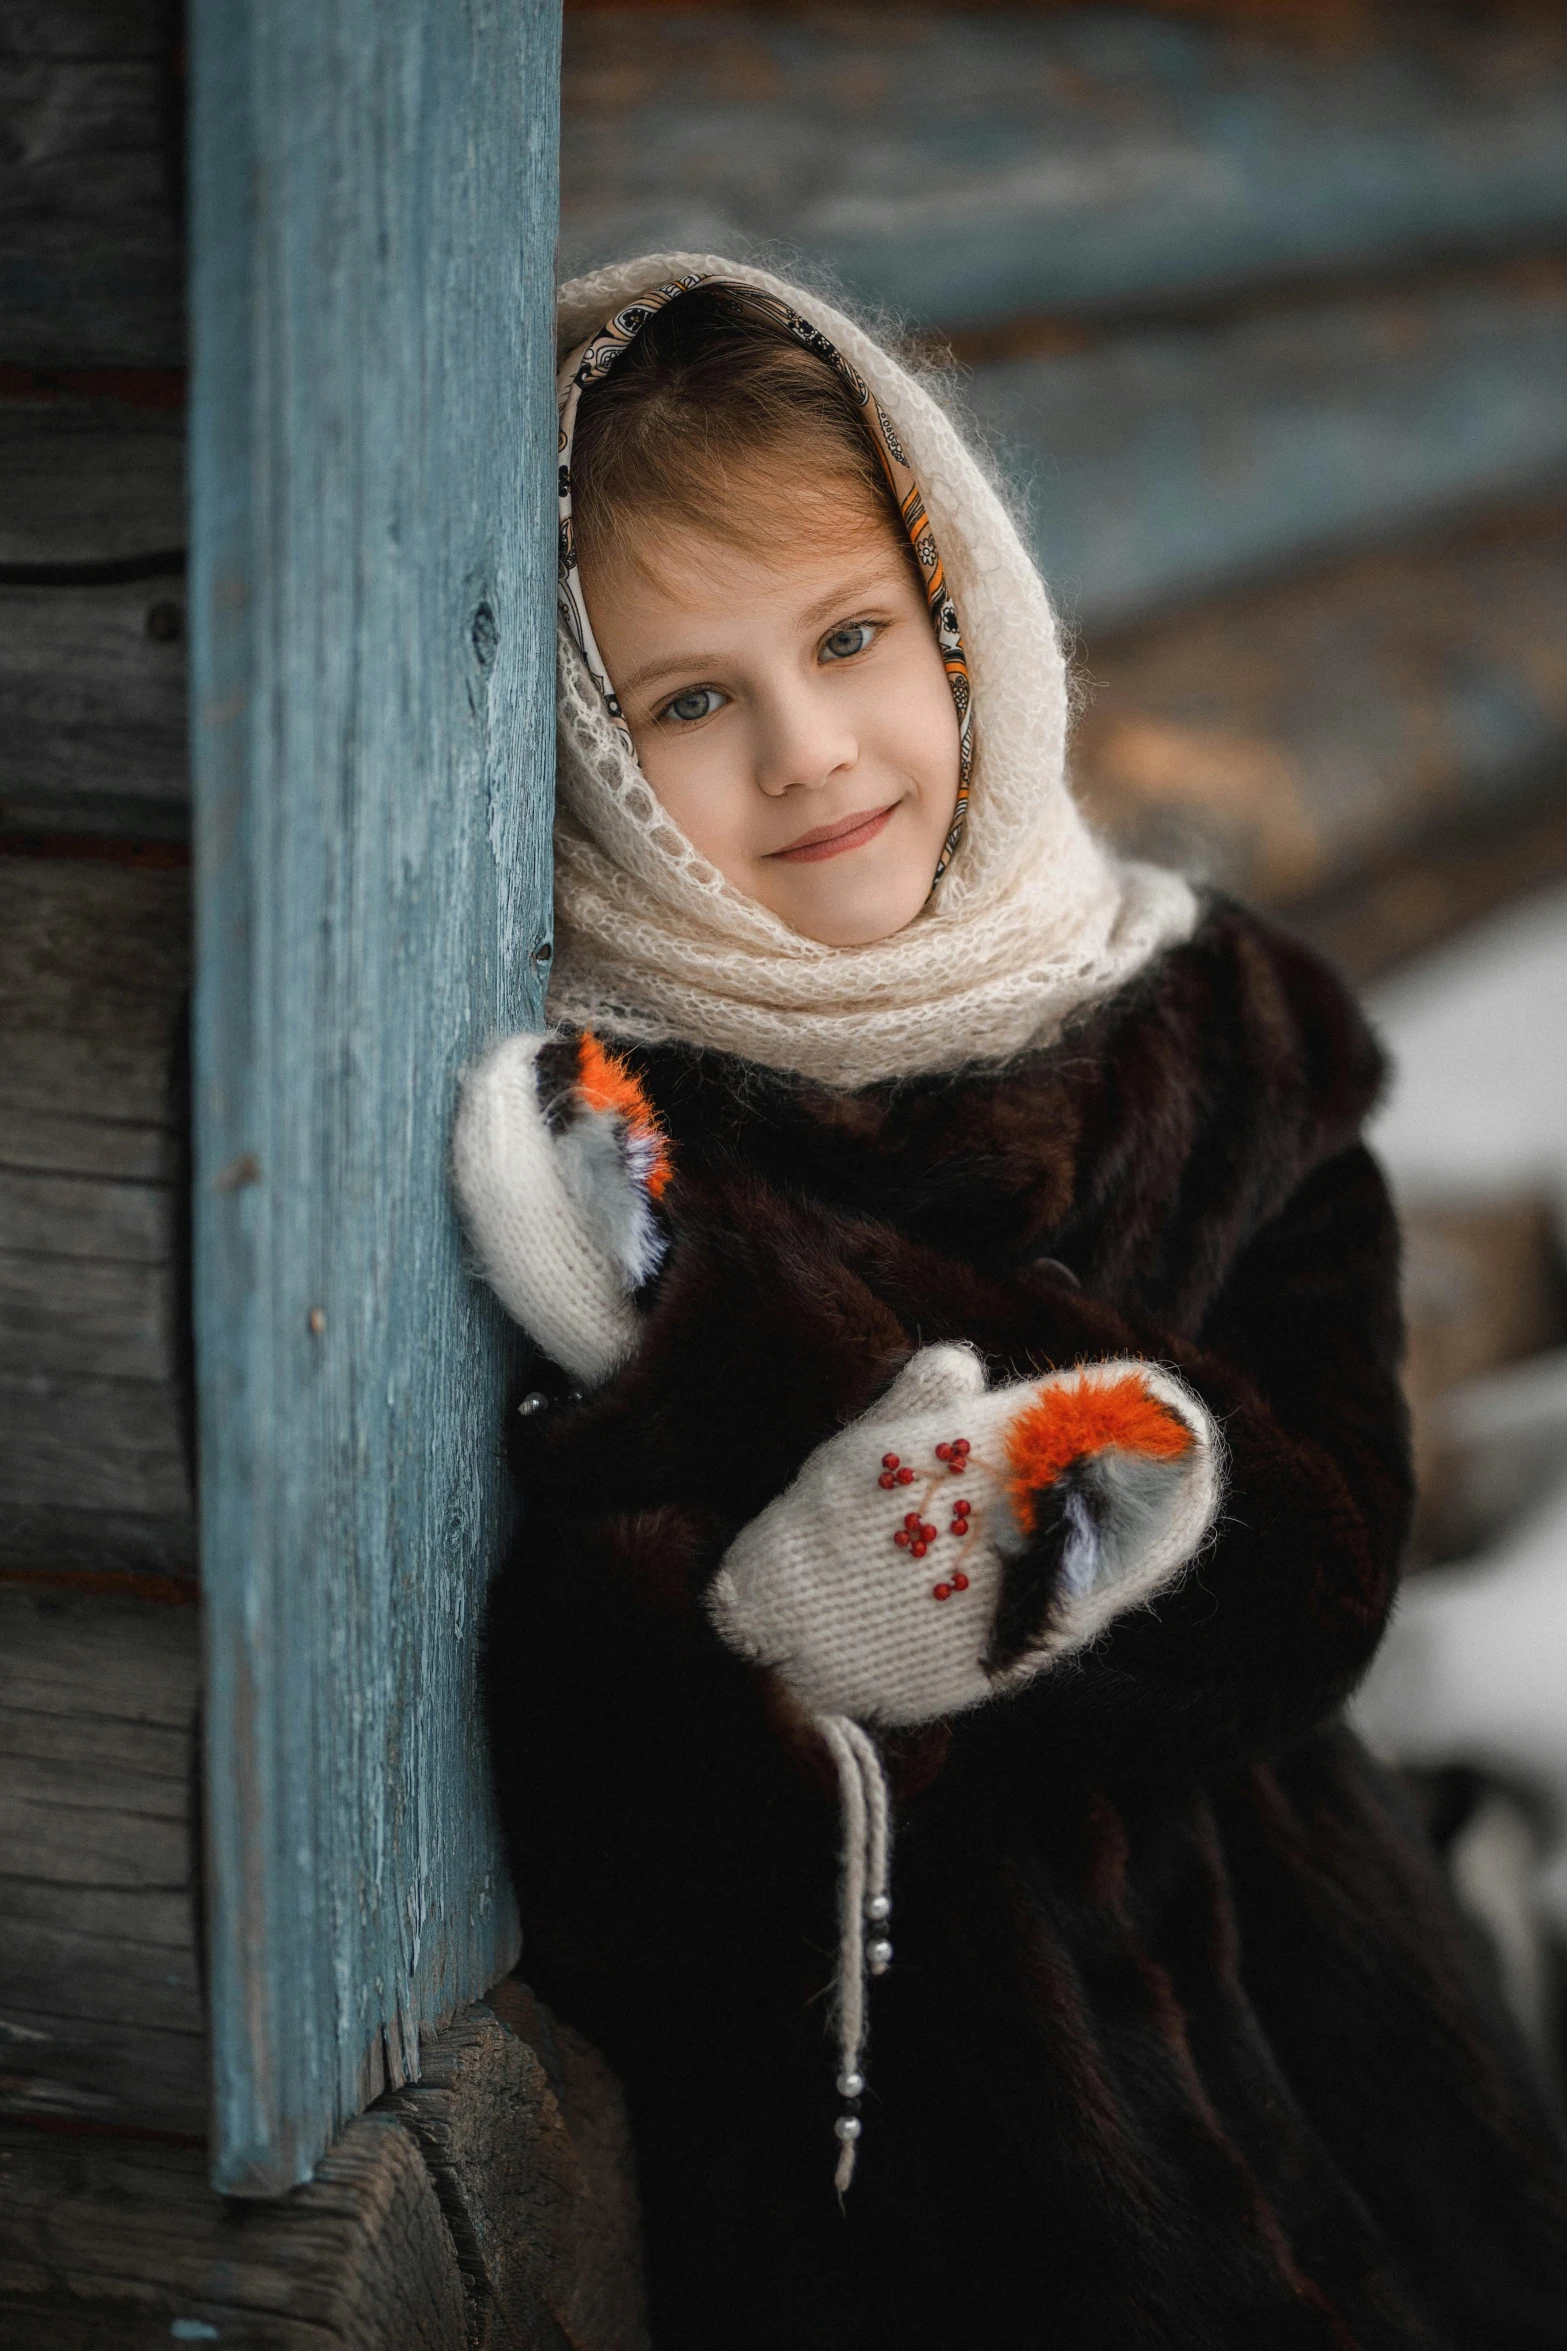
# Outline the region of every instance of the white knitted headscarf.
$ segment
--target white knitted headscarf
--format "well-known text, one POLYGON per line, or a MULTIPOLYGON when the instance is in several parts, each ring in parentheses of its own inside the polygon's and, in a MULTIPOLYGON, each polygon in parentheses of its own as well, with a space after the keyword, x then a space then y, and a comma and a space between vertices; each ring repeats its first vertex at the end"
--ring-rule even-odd
POLYGON ((889 413, 922 490, 959 618, 973 692, 975 750, 968 824, 953 860, 925 908, 898 934, 867 946, 828 946, 802 936, 726 880, 687 840, 658 802, 566 630, 559 646, 559 782, 555 835, 556 955, 547 1004, 551 1018, 646 1042, 684 1040, 839 1088, 1007 1057, 1053 1039, 1071 1014, 1119 986, 1164 948, 1191 935, 1197 908, 1188 883, 1168 871, 1115 858, 1087 828, 1066 786, 1067 674, 1048 593, 991 483, 932 394, 849 317, 760 269, 700 255, 641 257, 570 282, 559 296, 558 349, 569 354, 642 291, 676 278, 701 276, 756 286, 784 300, 824 333, 889 413))

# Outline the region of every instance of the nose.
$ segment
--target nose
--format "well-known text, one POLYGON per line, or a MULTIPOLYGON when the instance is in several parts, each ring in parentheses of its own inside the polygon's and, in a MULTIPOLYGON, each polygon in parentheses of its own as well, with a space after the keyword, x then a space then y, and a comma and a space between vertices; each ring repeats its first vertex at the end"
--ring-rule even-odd
POLYGON ((806 682, 793 682, 770 695, 762 710, 756 749, 755 783, 768 797, 779 797, 795 790, 816 790, 854 767, 858 757, 857 737, 846 713, 836 705, 836 697, 806 682))

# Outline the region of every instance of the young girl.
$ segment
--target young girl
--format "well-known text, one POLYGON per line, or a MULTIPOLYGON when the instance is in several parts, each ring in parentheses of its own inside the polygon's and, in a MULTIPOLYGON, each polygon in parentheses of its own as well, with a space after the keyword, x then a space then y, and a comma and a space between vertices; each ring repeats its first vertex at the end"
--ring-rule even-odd
POLYGON ((1387 1617, 1409 1505, 1395 1226, 1380 1175, 1356 1136, 1382 1078, 1376 1047, 1337 980, 1308 951, 1235 906, 1106 853, 1063 783, 1067 680, 1047 596, 989 482, 927 390, 848 319, 755 269, 674 256, 601 272, 563 295, 561 765, 551 1032, 507 1040, 468 1079, 455 1145, 456 1187, 485 1272, 541 1352, 516 1428, 526 1526, 492 1604, 487 1675, 496 1775, 536 1989, 619 2068, 639 2149, 654 2341, 661 2351, 1010 2351, 1010 2346, 1517 2347, 1567 2344, 1567 2192, 1555 2126, 1465 1967, 1459 1930, 1394 1794, 1336 1718, 1387 1617))

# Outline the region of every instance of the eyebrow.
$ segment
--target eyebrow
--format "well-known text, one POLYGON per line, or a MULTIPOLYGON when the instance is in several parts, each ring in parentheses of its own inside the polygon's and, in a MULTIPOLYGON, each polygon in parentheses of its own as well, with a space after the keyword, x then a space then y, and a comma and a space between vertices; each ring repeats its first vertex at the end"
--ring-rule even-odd
MULTIPOLYGON (((656 657, 617 682, 617 694, 625 698, 657 679, 722 665, 724 654, 700 650, 669 657, 656 657)), ((886 582, 891 564, 879 564, 874 571, 867 571, 834 588, 806 608, 800 617, 807 625, 817 625, 833 613, 869 594, 874 587, 886 582)))

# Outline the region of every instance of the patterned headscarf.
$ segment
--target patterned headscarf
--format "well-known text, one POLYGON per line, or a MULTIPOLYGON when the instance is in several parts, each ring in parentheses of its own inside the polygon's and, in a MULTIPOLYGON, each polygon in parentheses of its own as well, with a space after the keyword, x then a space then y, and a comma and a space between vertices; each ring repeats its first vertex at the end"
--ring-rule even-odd
POLYGON ((972 702, 969 673, 956 611, 921 489, 887 413, 860 375, 826 336, 779 297, 738 281, 697 274, 655 286, 618 311, 564 363, 559 426, 559 595, 563 624, 603 696, 608 713, 634 757, 634 744, 591 626, 576 554, 572 516, 571 462, 582 392, 608 375, 652 317, 681 296, 703 285, 719 285, 753 312, 779 326, 832 369, 851 396, 886 477, 923 582, 933 630, 958 715, 960 734, 959 788, 952 821, 932 882, 940 882, 961 840, 968 811, 973 750, 972 702))
POLYGON ((667 253, 632 257, 561 287, 558 390, 567 476, 578 396, 599 365, 613 366, 650 315, 704 280, 741 290, 810 349, 839 355, 917 548, 928 539, 933 614, 967 737, 972 679, 972 764, 966 829, 941 883, 900 931, 855 947, 832 947, 797 930, 729 881, 680 829, 640 769, 577 599, 564 594, 559 635, 554 945, 548 1018, 628 1042, 676 1040, 844 1090, 927 1071, 1000 1061, 1052 1039, 1078 1009, 1111 993, 1196 922, 1196 898, 1180 877, 1116 859, 1089 831, 1066 786, 1064 753, 1069 701, 1060 641, 1047 591, 993 484, 928 386, 848 316, 758 266, 715 255, 667 253), (950 586, 964 625, 945 638, 950 586))

